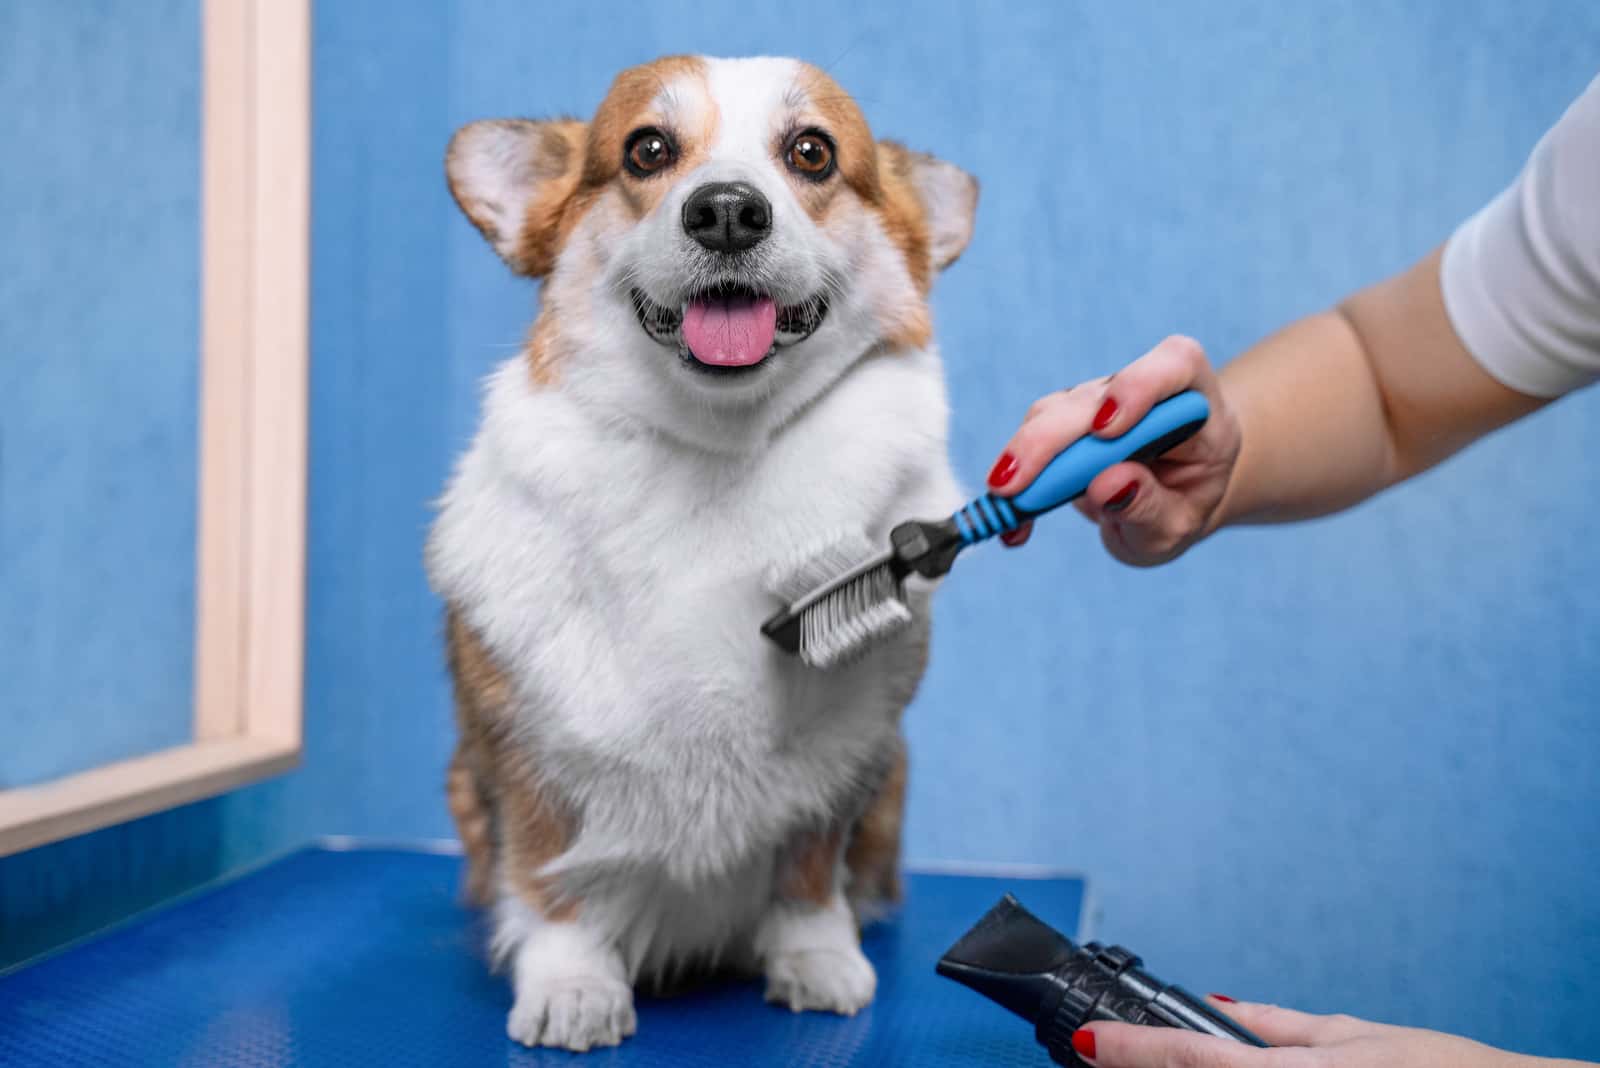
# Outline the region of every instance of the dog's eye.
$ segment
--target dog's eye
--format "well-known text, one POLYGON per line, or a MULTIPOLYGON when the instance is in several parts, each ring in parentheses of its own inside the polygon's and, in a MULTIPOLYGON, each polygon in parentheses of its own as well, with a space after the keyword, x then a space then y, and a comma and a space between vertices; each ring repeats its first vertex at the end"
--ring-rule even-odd
POLYGON ((644 177, 657 172, 670 165, 676 157, 676 150, 670 138, 661 130, 654 128, 643 128, 632 133, 625 144, 624 163, 630 173, 637 177, 644 177))
POLYGON ((786 156, 788 166, 798 174, 812 180, 822 180, 832 172, 834 165, 834 152, 832 142, 820 131, 810 130, 798 134, 790 143, 786 156))

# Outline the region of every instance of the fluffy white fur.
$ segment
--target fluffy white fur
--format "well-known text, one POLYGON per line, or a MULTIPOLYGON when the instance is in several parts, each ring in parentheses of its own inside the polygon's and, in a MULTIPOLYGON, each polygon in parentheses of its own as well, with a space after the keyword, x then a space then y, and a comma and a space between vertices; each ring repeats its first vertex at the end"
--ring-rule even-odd
POLYGON ((506 1026, 510 1037, 527 1045, 545 1044, 582 1051, 592 1047, 615 1045, 637 1029, 630 980, 617 950, 588 925, 548 922, 507 892, 497 904, 495 954, 511 961, 515 998, 506 1026))
POLYGON ((796 82, 788 60, 711 61, 707 81, 665 85, 658 107, 686 112, 718 104, 722 132, 709 160, 680 180, 654 213, 619 235, 615 207, 599 201, 572 234, 546 287, 575 346, 556 388, 536 388, 521 358, 507 362, 488 381, 481 428, 447 488, 428 548, 430 578, 511 677, 521 701, 517 727, 547 784, 579 815, 580 834, 544 872, 583 902, 576 923, 550 924, 507 894, 497 913, 496 948, 509 963, 517 998, 507 1028, 520 1042, 581 1048, 616 1043, 634 1027, 629 986, 636 977, 711 959, 763 967, 772 998, 792 1007, 854 1012, 870 1001, 875 983, 841 892, 822 910, 773 902, 776 851, 794 829, 835 820, 869 788, 895 742, 897 715, 917 682, 926 627, 925 597, 917 597, 921 625, 862 662, 826 675, 807 668, 759 637, 759 625, 777 606, 764 575, 803 547, 851 529, 882 545, 896 520, 949 513, 962 500, 946 460, 947 400, 937 351, 869 351, 886 308, 916 297, 902 256, 867 213, 852 232, 827 234, 804 213, 770 156, 770 123, 796 82), (773 203, 774 227, 764 263, 780 303, 827 286, 833 301, 823 326, 749 381, 712 379, 689 372, 641 331, 625 298, 630 284, 666 305, 692 289, 682 270, 681 200, 703 182, 733 178, 755 183, 773 203))
POLYGON ((755 952, 766 967, 768 979, 768 999, 788 1006, 793 1012, 816 1007, 851 1016, 870 1003, 876 988, 876 974, 859 946, 855 917, 843 895, 836 891, 829 903, 822 909, 780 904, 769 910, 755 938, 755 952))

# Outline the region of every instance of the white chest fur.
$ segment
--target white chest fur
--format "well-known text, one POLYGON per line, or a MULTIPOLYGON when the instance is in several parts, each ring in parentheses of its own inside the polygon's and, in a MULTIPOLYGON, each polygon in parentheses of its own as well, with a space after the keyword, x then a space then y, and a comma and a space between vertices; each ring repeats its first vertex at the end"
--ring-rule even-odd
POLYGON ((576 885, 646 872, 686 885, 721 882, 800 824, 831 819, 893 737, 897 698, 909 685, 893 649, 846 670, 819 675, 761 638, 758 625, 778 604, 764 588, 765 571, 835 532, 855 528, 881 543, 899 518, 947 512, 960 501, 945 458, 946 401, 938 359, 931 351, 871 357, 753 456, 717 456, 647 433, 601 423, 558 391, 534 391, 520 360, 505 364, 491 382, 483 425, 445 496, 429 547, 430 576, 511 676, 522 699, 517 724, 542 774, 581 812, 582 833, 552 868, 576 885))

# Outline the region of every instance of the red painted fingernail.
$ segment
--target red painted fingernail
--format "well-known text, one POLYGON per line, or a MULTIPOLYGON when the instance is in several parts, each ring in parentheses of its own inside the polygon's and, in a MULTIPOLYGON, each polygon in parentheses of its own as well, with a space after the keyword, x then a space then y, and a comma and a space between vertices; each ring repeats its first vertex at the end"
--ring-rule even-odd
POLYGON ((1028 531, 1021 529, 1001 533, 1000 539, 1007 547, 1014 547, 1023 543, 1028 538, 1028 531))
POLYGON ((1007 450, 999 458, 994 465, 988 477, 988 482, 991 486, 1000 487, 1006 484, 1016 474, 1019 465, 1015 456, 1007 450))
POLYGON ((1125 487, 1106 502, 1104 510, 1110 512, 1119 512, 1127 508, 1133 502, 1138 490, 1138 481, 1129 482, 1125 487))
POLYGON ((1096 1046, 1094 1033, 1086 1029, 1078 1029, 1072 1034, 1071 1043, 1074 1050, 1079 1056, 1093 1059, 1096 1054, 1096 1046))
POLYGON ((1236 999, 1220 993, 1213 993, 1209 995, 1212 999, 1229 1004, 1236 1004, 1236 999))
POLYGON ((1114 398, 1107 397, 1094 418, 1092 426, 1097 431, 1105 429, 1115 417, 1118 411, 1118 405, 1114 398))

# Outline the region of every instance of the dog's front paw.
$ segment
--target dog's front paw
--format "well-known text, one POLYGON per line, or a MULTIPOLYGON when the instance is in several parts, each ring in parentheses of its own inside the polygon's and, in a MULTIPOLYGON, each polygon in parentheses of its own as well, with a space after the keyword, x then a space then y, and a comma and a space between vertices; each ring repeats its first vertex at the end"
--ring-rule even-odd
POLYGON ((808 1010, 829 1011, 845 1015, 853 1015, 873 1001, 876 985, 875 970, 858 947, 844 947, 789 951, 775 955, 766 965, 766 1000, 786 1006, 796 1012, 808 1010))
POLYGON ((788 1006, 792 1011, 817 1010, 853 1015, 870 1003, 876 990, 876 973, 862 952, 854 919, 842 896, 836 892, 826 904, 818 906, 795 902, 777 903, 767 914, 756 936, 755 947, 766 973, 766 1000, 788 1006))
POLYGON ((547 1046, 581 1052, 597 1047, 615 1046, 636 1031, 636 1018, 631 990, 624 982, 602 977, 547 981, 519 987, 507 1024, 508 1036, 526 1046, 547 1046))

